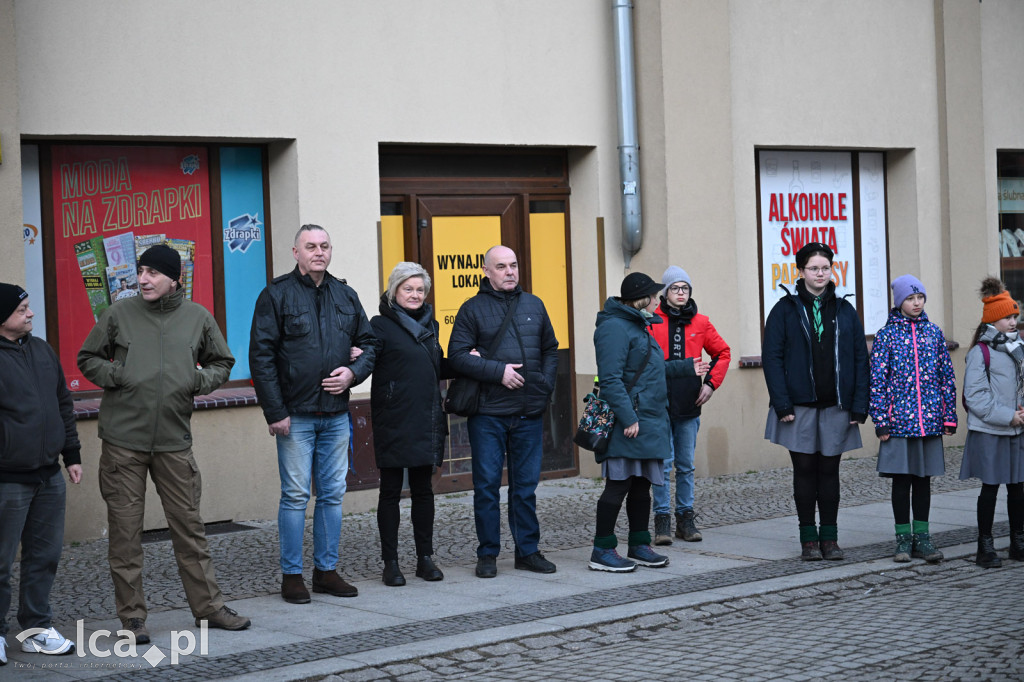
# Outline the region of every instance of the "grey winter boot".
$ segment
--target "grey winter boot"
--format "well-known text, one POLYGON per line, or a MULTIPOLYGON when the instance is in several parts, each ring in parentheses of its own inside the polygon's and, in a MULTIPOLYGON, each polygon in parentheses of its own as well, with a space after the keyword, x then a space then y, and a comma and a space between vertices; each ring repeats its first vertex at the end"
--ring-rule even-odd
POLYGON ((655 515, 655 545, 672 545, 671 522, 671 516, 666 513, 660 513, 655 515))
POLYGON ((911 556, 915 558, 923 558, 929 563, 939 563, 944 557, 943 553, 935 547, 931 540, 929 532, 919 532, 913 534, 913 544, 911 556))
POLYGON ((687 509, 681 514, 676 513, 676 527, 675 536, 687 542, 697 542, 702 541, 702 536, 695 524, 696 513, 691 509, 687 509))
POLYGON ((906 563, 911 561, 911 555, 913 544, 913 535, 909 533, 898 533, 896 536, 896 551, 894 557, 894 561, 900 563, 906 563))

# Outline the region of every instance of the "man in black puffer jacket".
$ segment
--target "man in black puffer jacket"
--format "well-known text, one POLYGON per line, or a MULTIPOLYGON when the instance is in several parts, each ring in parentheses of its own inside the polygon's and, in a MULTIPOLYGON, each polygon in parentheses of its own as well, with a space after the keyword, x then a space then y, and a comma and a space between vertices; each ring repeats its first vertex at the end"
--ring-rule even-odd
POLYGON ((485 253, 480 291, 461 306, 453 327, 448 348, 449 364, 458 373, 482 382, 478 413, 467 418, 472 454, 475 522, 479 542, 476 575, 482 578, 494 577, 500 545, 499 491, 507 453, 508 471, 509 524, 516 545, 515 568, 553 574, 557 568, 538 551, 539 537, 535 491, 541 472, 543 415, 555 384, 558 343, 542 300, 520 288, 517 255, 505 246, 494 246, 485 253), (517 306, 505 335, 495 343, 495 338, 511 305, 517 306), (471 355, 474 349, 483 356, 471 355))

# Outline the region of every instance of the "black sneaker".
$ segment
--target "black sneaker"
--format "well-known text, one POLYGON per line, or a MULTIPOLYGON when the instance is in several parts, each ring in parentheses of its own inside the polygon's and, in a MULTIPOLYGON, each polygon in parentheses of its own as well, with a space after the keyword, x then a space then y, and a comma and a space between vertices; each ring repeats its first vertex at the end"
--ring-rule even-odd
POLYGON ((476 577, 481 578, 493 578, 497 576, 496 557, 492 556, 483 556, 478 558, 475 573, 476 577))
POLYGON ((543 555, 539 551, 524 557, 515 557, 514 569, 527 570, 538 573, 549 574, 554 573, 557 571, 555 564, 545 559, 543 555))

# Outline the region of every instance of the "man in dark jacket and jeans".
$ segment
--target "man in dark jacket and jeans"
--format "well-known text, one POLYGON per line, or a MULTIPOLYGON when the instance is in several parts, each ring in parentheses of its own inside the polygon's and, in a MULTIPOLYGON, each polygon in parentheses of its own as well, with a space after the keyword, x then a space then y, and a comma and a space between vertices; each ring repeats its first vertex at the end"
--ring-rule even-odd
POLYGON ((508 518, 515 545, 515 568, 553 574, 557 568, 538 551, 539 535, 535 492, 541 472, 543 415, 555 384, 558 343, 542 300, 520 289, 517 256, 510 248, 498 245, 485 253, 480 291, 461 306, 454 323, 449 344, 449 365, 458 373, 482 382, 478 412, 467 420, 472 453, 475 520, 478 540, 476 576, 489 579, 497 575, 496 558, 500 550, 499 490, 507 455, 508 479, 508 518), (506 314, 513 305, 517 306, 503 339, 495 339, 506 314), (474 349, 484 356, 472 355, 474 349))
POLYGON ((310 596, 303 579, 303 541, 306 511, 311 493, 311 479, 317 483, 313 527, 314 551, 313 592, 354 598, 359 592, 336 573, 351 431, 348 407, 350 388, 364 381, 372 371, 375 355, 374 335, 355 291, 326 271, 333 253, 329 234, 319 225, 306 224, 297 232, 292 252, 298 264, 291 273, 275 278, 258 297, 252 322, 249 357, 253 383, 272 437, 276 438, 281 487, 278 523, 283 599, 292 604, 310 603, 310 596), (363 352, 353 362, 351 348, 356 346, 363 352))
POLYGON ((54 655, 71 654, 76 646, 52 627, 49 597, 62 551, 64 531, 66 488, 59 464, 61 455, 71 481, 78 485, 82 476, 80 449, 72 401, 58 357, 46 342, 31 336, 33 314, 29 306, 27 293, 17 285, 0 283, 0 665, 6 664, 7 613, 11 603, 11 574, 19 544, 22 548, 18 618, 21 628, 38 630, 22 642, 22 651, 54 655))

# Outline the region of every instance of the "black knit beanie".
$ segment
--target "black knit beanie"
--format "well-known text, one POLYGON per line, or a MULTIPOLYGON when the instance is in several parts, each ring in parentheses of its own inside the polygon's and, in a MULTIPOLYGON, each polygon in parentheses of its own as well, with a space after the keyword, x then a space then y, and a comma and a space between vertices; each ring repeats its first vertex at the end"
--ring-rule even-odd
POLYGON ((6 321, 28 295, 26 291, 16 284, 0 283, 0 322, 6 321))
POLYGON ((179 281, 181 274, 181 259, 177 251, 164 244, 158 244, 147 249, 138 260, 138 267, 146 266, 161 273, 175 281, 179 281))

